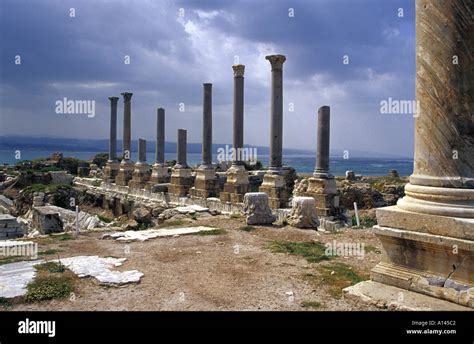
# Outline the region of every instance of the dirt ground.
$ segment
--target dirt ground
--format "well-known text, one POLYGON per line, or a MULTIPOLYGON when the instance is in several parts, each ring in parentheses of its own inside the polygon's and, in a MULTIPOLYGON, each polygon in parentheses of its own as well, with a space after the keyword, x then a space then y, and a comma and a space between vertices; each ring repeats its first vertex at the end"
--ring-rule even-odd
POLYGON ((225 229, 225 233, 218 235, 191 235, 151 239, 147 241, 127 243, 100 239, 105 232, 90 232, 72 240, 35 239, 39 244, 39 251, 56 250, 54 254, 43 256, 48 259, 81 255, 93 255, 119 257, 126 257, 127 261, 116 269, 122 271, 135 269, 144 273, 140 283, 116 287, 100 285, 94 278, 77 279, 74 298, 29 303, 14 304, 9 310, 117 310, 137 311, 148 310, 276 310, 287 311, 318 310, 377 310, 370 306, 347 299, 340 292, 341 287, 323 276, 324 266, 339 263, 345 264, 363 279, 368 279, 370 269, 380 261, 380 243, 369 229, 348 229, 332 234, 289 227, 257 226, 251 231, 243 231, 244 218, 234 218, 224 215, 187 220, 192 226, 207 225, 225 229), (316 242, 326 243, 336 241, 340 243, 355 242, 364 243, 366 249, 364 260, 353 257, 339 257, 311 264, 302 256, 285 253, 275 253, 267 247, 274 240, 294 242, 316 242))

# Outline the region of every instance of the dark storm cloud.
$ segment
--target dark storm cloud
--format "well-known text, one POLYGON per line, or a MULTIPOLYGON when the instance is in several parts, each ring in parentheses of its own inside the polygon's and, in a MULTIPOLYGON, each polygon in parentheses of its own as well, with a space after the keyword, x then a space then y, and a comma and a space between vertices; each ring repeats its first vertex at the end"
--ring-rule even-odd
POLYGON ((285 102, 294 102, 297 112, 285 114, 285 147, 314 148, 315 108, 329 101, 334 108, 333 145, 339 149, 349 145, 355 149, 371 150, 373 142, 347 129, 349 125, 359 130, 370 125, 375 128, 373 140, 380 140, 375 149, 395 154, 389 141, 400 140, 399 154, 410 155, 412 147, 412 120, 407 117, 384 117, 377 113, 380 101, 387 98, 412 99, 414 95, 414 2, 409 0, 239 1, 47 1, 5 0, 0 3, 1 130, 0 135, 13 134, 61 136, 94 138, 107 136, 108 96, 125 91, 133 91, 133 136, 153 137, 153 120, 156 107, 163 106, 167 108, 167 140, 173 140, 176 127, 190 127, 190 141, 200 141, 200 119, 203 82, 214 82, 215 141, 230 142, 231 125, 232 77, 231 65, 236 54, 246 66, 246 141, 251 144, 267 144, 270 68, 263 55, 272 52, 284 53, 288 59, 285 65, 285 102), (97 116, 93 119, 56 115, 53 102, 64 97, 75 99, 92 99, 97 101, 97 116), (296 131, 292 119, 297 123, 306 122, 305 128, 296 131), (347 54, 351 60, 349 66, 342 65, 342 57, 347 54), (185 114, 177 111, 181 101, 187 106, 185 114), (397 8, 404 8, 404 18, 397 17, 397 8), (15 55, 21 55, 22 65, 14 64, 15 55), (288 18, 288 8, 294 8, 295 18, 288 18), (70 7, 75 9, 76 18, 69 17, 70 7), (124 55, 130 55, 130 65, 124 64, 124 55), (184 9, 184 17, 179 17, 180 8, 184 9))

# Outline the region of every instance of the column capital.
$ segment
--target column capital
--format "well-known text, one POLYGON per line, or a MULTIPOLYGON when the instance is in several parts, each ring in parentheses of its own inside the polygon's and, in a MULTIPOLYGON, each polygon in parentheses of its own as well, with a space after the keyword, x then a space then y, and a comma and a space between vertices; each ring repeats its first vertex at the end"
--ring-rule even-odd
POLYGON ((117 103, 117 102, 119 98, 120 97, 112 96, 107 98, 112 102, 110 103, 117 103))
POLYGON ((133 93, 128 92, 124 92, 120 94, 123 96, 124 100, 124 102, 130 101, 132 97, 133 93))
POLYGON ((278 55, 269 55, 264 58, 269 61, 271 63, 272 69, 273 70, 281 70, 283 66, 283 64, 286 60, 286 57, 283 55, 276 54, 278 55))
POLYGON ((236 64, 232 66, 232 68, 234 72, 234 77, 244 77, 245 65, 240 64, 236 64))

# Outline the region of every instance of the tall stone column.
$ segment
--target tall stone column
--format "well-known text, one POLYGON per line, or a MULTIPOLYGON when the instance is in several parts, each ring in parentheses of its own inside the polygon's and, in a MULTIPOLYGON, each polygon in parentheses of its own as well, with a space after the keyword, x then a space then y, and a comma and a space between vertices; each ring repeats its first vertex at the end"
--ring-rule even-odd
POLYGON ((212 83, 204 83, 203 86, 203 116, 202 139, 202 161, 201 168, 212 168, 212 83))
POLYGON ((285 179, 282 173, 282 146, 283 124, 283 64, 286 60, 285 55, 270 55, 265 58, 270 62, 272 75, 271 100, 270 147, 270 154, 269 169, 265 175, 261 186, 259 190, 268 194, 269 198, 269 204, 271 208, 278 208, 286 206, 289 197, 285 179))
POLYGON ((196 173, 195 186, 190 191, 191 196, 203 198, 212 197, 216 196, 217 192, 216 188, 217 182, 217 177, 212 162, 212 83, 203 83, 203 113, 202 136, 202 162, 196 173))
POLYGON ((177 161, 176 165, 172 168, 171 180, 169 188, 169 193, 179 197, 183 197, 187 195, 193 183, 193 179, 191 173, 191 169, 187 163, 187 131, 183 129, 178 129, 177 134, 177 161))
POLYGON ((405 189, 405 196, 395 206, 377 209, 378 225, 374 227, 374 231, 381 241, 384 251, 382 261, 372 271, 372 280, 423 293, 474 308, 474 91, 474 34, 474 7, 471 0, 442 1, 416 0, 416 11, 417 58, 416 65, 416 93, 419 109, 415 125, 415 144, 414 171, 405 189))
POLYGON ((248 189, 249 182, 248 178, 248 174, 245 169, 244 161, 242 161, 242 151, 244 144, 243 137, 244 139, 244 76, 245 66, 240 64, 232 66, 234 74, 233 113, 233 152, 232 165, 226 173, 227 179, 223 190, 220 194, 221 201, 235 203, 243 202, 243 198, 248 189))
POLYGON ((134 168, 134 164, 131 160, 131 100, 133 93, 125 92, 121 94, 124 100, 123 135, 123 157, 122 161, 120 165, 120 169, 116 179, 116 184, 123 186, 127 186, 129 181, 131 180, 134 168))
POLYGON ((150 176, 150 170, 149 166, 146 161, 146 140, 139 137, 138 144, 138 157, 133 173, 132 179, 128 185, 131 188, 135 188, 139 189, 144 188, 149 180, 150 176))
POLYGON ((117 104, 119 97, 109 97, 111 109, 110 118, 110 125, 109 148, 109 158, 107 162, 105 167, 103 180, 107 183, 113 183, 118 173, 120 165, 117 159, 117 150, 116 146, 117 144, 116 140, 117 136, 117 104))
POLYGON ((128 161, 131 157, 131 100, 133 93, 124 92, 122 95, 124 99, 124 106, 123 129, 123 153, 124 155, 123 160, 128 161))
POLYGON ((154 185, 158 184, 167 183, 169 182, 170 178, 168 171, 168 168, 165 162, 165 110, 162 108, 158 108, 157 113, 157 126, 156 139, 155 162, 153 165, 151 177, 149 182, 145 188, 152 190, 154 185))
POLYGON ((316 167, 314 172, 314 176, 318 178, 328 178, 332 177, 329 173, 329 165, 330 143, 330 106, 324 106, 318 109, 318 115, 317 140, 316 167))
POLYGON ((280 173, 282 166, 282 146, 283 124, 283 64, 286 60, 285 55, 270 55, 265 57, 271 64, 272 83, 271 90, 271 113, 270 148, 270 161, 269 170, 273 173, 280 173))
POLYGON ((335 225, 330 221, 337 220, 336 216, 340 215, 339 200, 337 193, 337 189, 336 182, 333 176, 330 172, 329 166, 330 148, 330 106, 323 106, 318 109, 317 133, 316 166, 312 176, 308 181, 308 187, 306 195, 314 198, 315 202, 317 215, 323 218, 320 228, 325 229, 325 225, 332 227, 335 225))

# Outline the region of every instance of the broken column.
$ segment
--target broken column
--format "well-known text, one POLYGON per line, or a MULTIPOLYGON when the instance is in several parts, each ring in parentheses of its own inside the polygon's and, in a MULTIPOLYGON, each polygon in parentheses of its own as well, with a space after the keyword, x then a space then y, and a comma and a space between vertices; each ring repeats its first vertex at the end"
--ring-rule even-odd
POLYGON ((315 200, 315 204, 318 216, 325 217, 329 217, 330 221, 336 215, 339 206, 336 182, 333 175, 329 172, 330 136, 330 106, 322 106, 318 111, 317 143, 316 166, 312 176, 308 181, 308 188, 305 195, 313 197, 315 200))
POLYGON ((162 107, 157 110, 157 129, 156 138, 155 159, 155 163, 153 164, 151 177, 149 182, 147 186, 146 185, 147 189, 152 189, 154 185, 164 183, 168 183, 170 178, 168 171, 168 167, 165 161, 165 111, 162 107))
POLYGON ((128 185, 130 188, 134 188, 139 189, 144 188, 149 180, 150 176, 150 168, 146 161, 146 140, 139 137, 138 142, 138 158, 133 172, 132 179, 128 185))
POLYGON ((245 66, 240 64, 232 66, 234 73, 233 127, 233 148, 232 165, 227 172, 227 180, 224 186, 223 192, 220 193, 220 199, 225 202, 238 203, 243 201, 244 194, 248 191, 249 182, 248 178, 248 174, 245 168, 245 163, 242 159, 242 155, 244 131, 244 76, 245 66))
POLYGON ((416 66, 416 93, 419 109, 415 123, 415 144, 414 171, 405 189, 405 196, 394 206, 377 209, 377 222, 373 230, 382 243, 383 249, 382 261, 371 271, 371 280, 433 296, 466 306, 474 307, 474 142, 473 138, 474 118, 473 108, 474 100, 473 86, 474 74, 474 38, 472 34, 474 11, 470 0, 446 1, 417 0, 416 5, 417 61, 416 66))
POLYGON ((265 57, 271 64, 272 70, 271 107, 270 153, 270 159, 269 168, 264 176, 262 184, 259 190, 268 194, 270 207, 275 209, 286 206, 289 197, 285 179, 282 170, 282 146, 283 112, 283 95, 282 72, 282 68, 286 58, 284 55, 270 55, 265 57))
POLYGON ((246 193, 243 200, 244 206, 243 210, 246 215, 246 221, 247 225, 271 224, 276 220, 276 216, 272 214, 272 212, 269 206, 268 197, 267 193, 259 192, 252 192, 250 193, 246 193))
POLYGON ((212 163, 212 83, 205 83, 203 86, 203 118, 202 141, 202 163, 196 171, 196 176, 194 186, 190 191, 190 194, 194 197, 207 198, 216 196, 218 192, 217 187, 217 178, 215 169, 212 163))
POLYGON ((315 199, 312 197, 293 197, 292 202, 292 208, 287 218, 290 225, 294 227, 301 228, 311 228, 315 229, 319 224, 318 216, 315 205, 315 199))
POLYGON ((133 93, 125 92, 120 94, 122 95, 124 100, 124 107, 123 130, 123 158, 120 165, 120 169, 118 174, 116 178, 116 185, 127 186, 129 181, 132 179, 132 175, 134 170, 134 165, 131 159, 131 100, 133 93))
POLYGON ((120 167, 120 164, 117 158, 116 138, 117 130, 117 104, 119 97, 109 97, 111 109, 110 118, 110 125, 109 148, 109 157, 105 167, 104 172, 103 181, 107 183, 114 183, 120 167))
POLYGON ((171 180, 169 188, 169 193, 178 196, 182 197, 187 195, 193 183, 193 179, 191 173, 191 169, 187 163, 187 131, 183 129, 178 129, 177 134, 178 139, 177 142, 177 164, 173 167, 171 175, 171 180))

